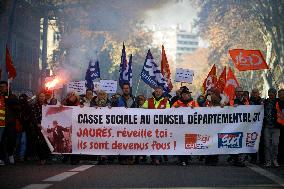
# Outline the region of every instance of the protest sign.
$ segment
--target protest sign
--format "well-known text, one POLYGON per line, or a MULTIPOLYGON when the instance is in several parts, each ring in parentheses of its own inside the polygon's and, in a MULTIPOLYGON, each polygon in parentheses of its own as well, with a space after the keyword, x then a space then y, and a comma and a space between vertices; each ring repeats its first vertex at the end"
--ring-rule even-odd
POLYGON ((117 89, 117 81, 113 80, 100 80, 100 84, 101 90, 102 90, 109 94, 113 94, 116 93, 117 89))
POLYGON ((93 82, 94 86, 94 91, 97 91, 102 90, 101 83, 99 82, 93 82))
POLYGON ((193 70, 178 68, 176 70, 175 81, 180 82, 185 82, 192 83, 194 74, 194 71, 193 70))
POLYGON ((67 92, 75 91, 80 95, 85 94, 86 89, 85 85, 85 81, 72 81, 74 82, 69 82, 67 85, 67 92))

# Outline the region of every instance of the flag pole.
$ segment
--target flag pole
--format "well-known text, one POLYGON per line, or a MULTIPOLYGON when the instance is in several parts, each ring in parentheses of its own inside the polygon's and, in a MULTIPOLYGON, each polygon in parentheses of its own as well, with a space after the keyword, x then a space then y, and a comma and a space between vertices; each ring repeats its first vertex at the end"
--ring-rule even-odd
POLYGON ((8 73, 7 74, 7 83, 8 89, 7 93, 8 91, 8 95, 9 97, 10 89, 10 84, 9 79, 10 81, 9 76, 9 72, 7 68, 7 53, 8 49, 7 51, 8 48, 6 43, 6 49, 5 53, 6 53, 5 59, 6 65, 6 69, 8 73))
POLYGON ((136 97, 137 95, 138 89, 140 85, 141 79, 139 77, 139 79, 136 90, 135 95, 136 97))
POLYGON ((279 87, 278 83, 274 77, 271 70, 270 69, 269 67, 268 72, 269 72, 271 76, 273 81, 275 84, 277 88, 278 90, 279 88, 279 87))
POLYGON ((7 82, 8 84, 8 95, 9 97, 10 89, 10 80, 9 77, 7 82))
MULTIPOLYGON (((99 61, 99 59, 98 59, 98 50, 97 49, 95 53, 96 53, 96 61, 99 61)), ((100 82, 101 79, 101 74, 100 73, 99 82, 100 82)), ((98 65, 98 68, 99 68, 99 65, 98 65)), ((100 69, 99 69, 99 72, 100 72, 100 69)), ((99 63, 98 63, 99 64, 99 63)))

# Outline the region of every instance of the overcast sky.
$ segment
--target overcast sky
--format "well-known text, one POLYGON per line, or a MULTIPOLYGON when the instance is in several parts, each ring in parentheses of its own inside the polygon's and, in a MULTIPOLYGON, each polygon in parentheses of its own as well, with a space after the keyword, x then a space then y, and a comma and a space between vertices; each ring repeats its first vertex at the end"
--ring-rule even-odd
POLYGON ((193 19, 195 18, 197 13, 196 8, 195 10, 189 0, 184 0, 182 1, 171 1, 155 9, 147 10, 145 13, 145 24, 150 26, 152 25, 156 25, 164 27, 173 26, 174 26, 181 23, 184 28, 184 29, 189 30, 191 29, 191 24, 193 23, 193 19))

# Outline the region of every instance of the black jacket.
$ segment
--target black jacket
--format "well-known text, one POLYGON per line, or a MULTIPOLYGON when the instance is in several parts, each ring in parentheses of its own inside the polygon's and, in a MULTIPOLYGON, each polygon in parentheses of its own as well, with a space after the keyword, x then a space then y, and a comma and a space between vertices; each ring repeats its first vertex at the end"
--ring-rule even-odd
POLYGON ((276 127, 277 119, 277 114, 276 105, 277 99, 273 99, 275 100, 269 99, 269 98, 264 101, 264 123, 265 127, 273 128, 276 127))

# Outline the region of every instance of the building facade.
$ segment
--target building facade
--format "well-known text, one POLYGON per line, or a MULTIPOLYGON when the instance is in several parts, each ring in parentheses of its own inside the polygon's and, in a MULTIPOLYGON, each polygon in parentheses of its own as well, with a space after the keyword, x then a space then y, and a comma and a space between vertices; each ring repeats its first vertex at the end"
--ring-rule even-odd
POLYGON ((197 35, 187 31, 183 30, 178 30, 176 33, 176 60, 178 60, 185 54, 194 52, 198 48, 199 44, 199 40, 197 35))
POLYGON ((178 64, 178 63, 182 58, 182 56, 189 53, 193 53, 199 46, 199 35, 195 34, 192 32, 181 29, 180 29, 179 25, 175 27, 163 28, 158 27, 154 27, 151 29, 153 32, 153 45, 158 46, 164 45, 166 50, 167 56, 169 57, 173 60, 174 64, 178 64))

